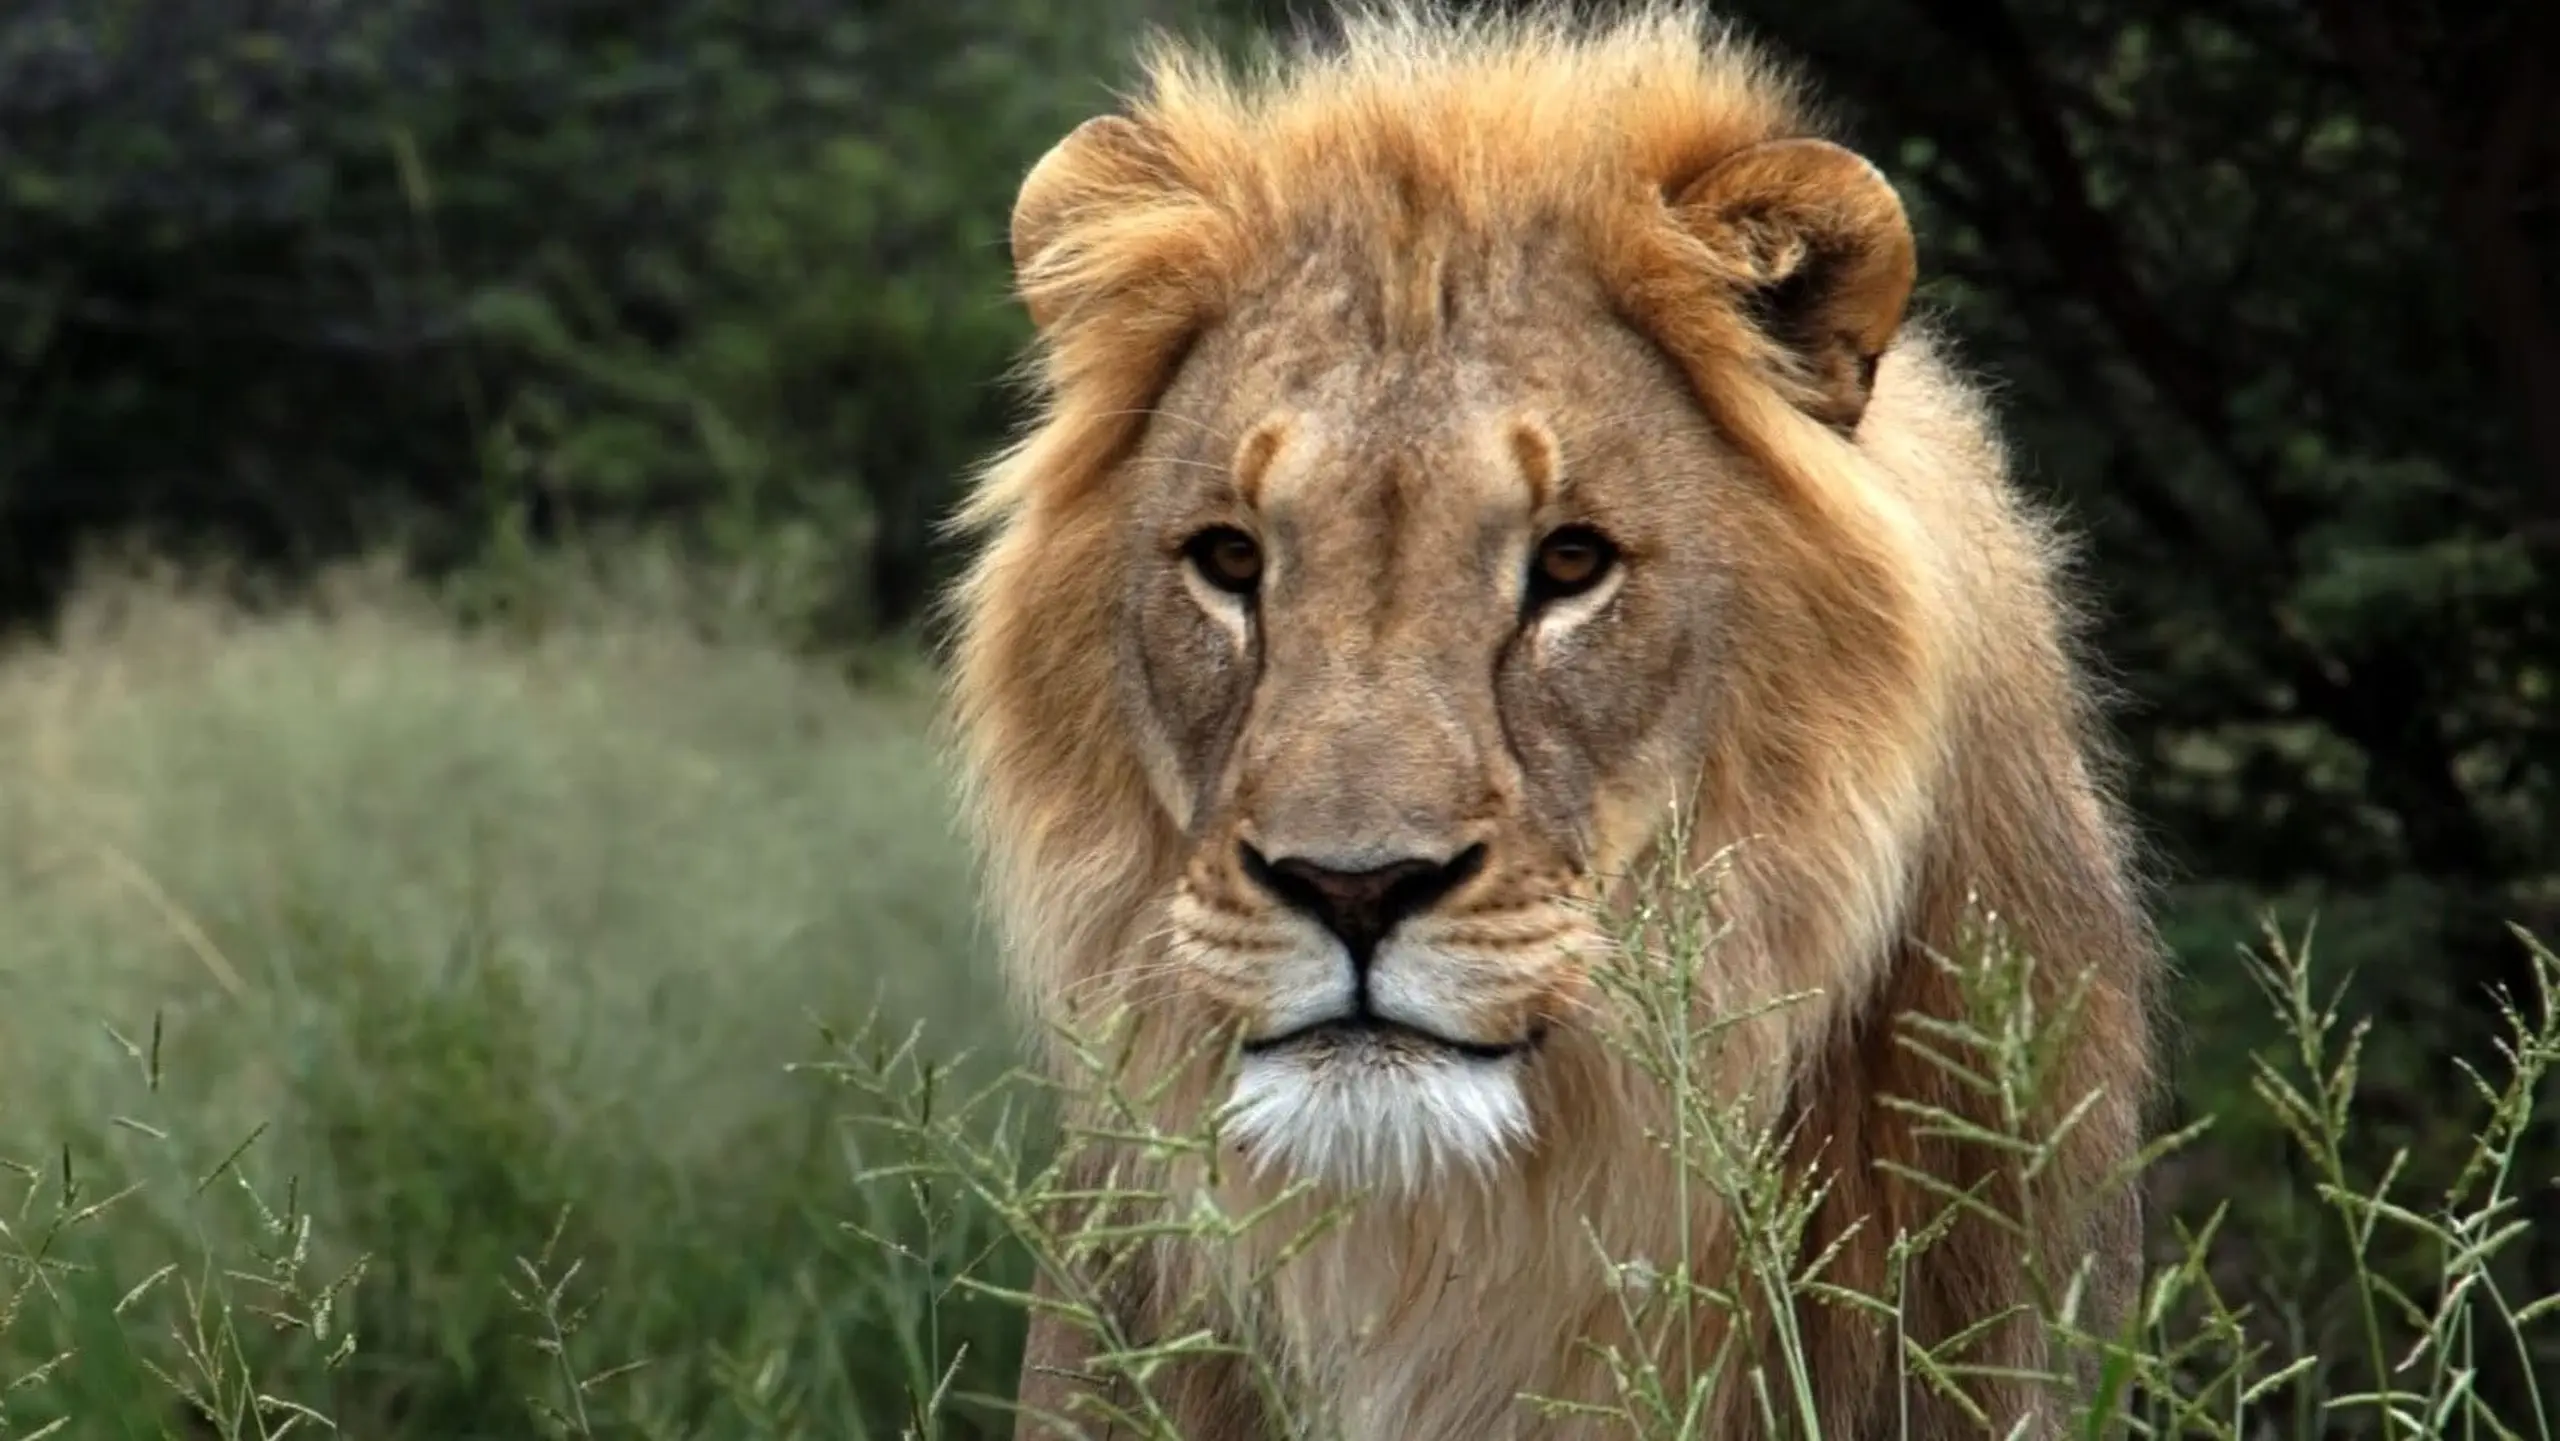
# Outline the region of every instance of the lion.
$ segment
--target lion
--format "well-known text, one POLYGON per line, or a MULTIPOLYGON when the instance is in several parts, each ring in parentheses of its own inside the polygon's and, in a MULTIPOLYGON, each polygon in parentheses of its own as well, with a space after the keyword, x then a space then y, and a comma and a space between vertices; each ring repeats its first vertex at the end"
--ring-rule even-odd
MULTIPOLYGON (((1657 1146, 1667 1100, 1610 1039, 1623 1018, 1594 982, 1607 917, 1650 862, 1726 863, 1720 936, 1696 1004, 1730 1019, 1711 1076, 1826 1185, 1803 1245, 1832 1286, 1883 1295, 1900 1237, 1940 1219, 1946 1201, 1910 1174, 1999 1189, 1993 1159, 1914 1118, 1896 1097, 1995 1125, 1994 1105, 1895 1041, 1899 1021, 1957 1015, 1961 988, 1943 957, 1984 910, 2035 960, 2035 999, 2078 1018, 2044 1117, 2061 1131, 2023 1233, 1964 1213, 1898 1277, 1899 1321, 1832 1303, 1791 1308, 1824 1436, 2056 1435, 2062 1404, 2020 1375, 2069 1367, 2024 1308, 2038 1267, 2078 1295, 2077 1325, 2105 1335, 2139 1289, 2139 1200, 2115 1178, 2137 1157, 2152 1086, 2156 935, 2079 631, 2064 531, 2018 490, 1985 399, 1911 310, 1917 247, 1903 203, 1876 166, 1820 131, 1798 80, 1683 4, 1652 3, 1604 23, 1551 14, 1470 19, 1388 4, 1250 72, 1160 37, 1126 102, 1068 132, 1022 179, 1010 223, 1017 291, 1033 325, 1037 413, 978 475, 955 520, 980 543, 951 593, 950 719, 1009 974, 1028 1017, 1053 1031, 1115 997, 1167 1113, 1218 1115, 1233 1165, 1120 1155, 1241 1215, 1290 1186, 1358 1209, 1285 1265, 1271 1243, 1152 1241, 1115 1250, 1105 1320, 1132 1345, 1194 1325, 1180 1297, 1217 1294, 1288 1391, 1277 1399, 1234 1352, 1167 1361, 1152 1385, 1179 1435, 1213 1441, 1278 1434, 1321 1406, 1353 1437, 1418 1441, 1599 1434, 1598 1420, 1542 1416, 1523 1396, 1607 1402, 1608 1367, 1581 1338, 1629 1344, 1620 1258, 1684 1258, 1715 1286, 1736 1257, 1735 1227, 1657 1146), (1922 1384, 1896 1349, 1978 1327, 1970 1381, 1922 1384), (1201 1283, 1268 1272, 1261 1290, 1201 1283)), ((1086 1331, 1041 1307, 1026 1342, 1019 1435, 1069 1435, 1097 1376, 1086 1331)), ((1646 1343, 1675 1378, 1774 1313, 1709 1308, 1646 1343)), ((1718 1384, 1699 1435, 1772 1434, 1749 1384, 1718 1384)))

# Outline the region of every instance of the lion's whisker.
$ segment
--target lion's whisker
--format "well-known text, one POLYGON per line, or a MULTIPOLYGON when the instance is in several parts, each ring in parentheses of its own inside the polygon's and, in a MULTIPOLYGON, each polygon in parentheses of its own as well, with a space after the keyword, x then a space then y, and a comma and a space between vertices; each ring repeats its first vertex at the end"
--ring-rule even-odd
POLYGON ((1133 418, 1174 420, 1191 425, 1213 438, 1232 446, 1237 443, 1236 438, 1225 430, 1201 418, 1159 406, 1090 411, 1097 418, 1133 418))

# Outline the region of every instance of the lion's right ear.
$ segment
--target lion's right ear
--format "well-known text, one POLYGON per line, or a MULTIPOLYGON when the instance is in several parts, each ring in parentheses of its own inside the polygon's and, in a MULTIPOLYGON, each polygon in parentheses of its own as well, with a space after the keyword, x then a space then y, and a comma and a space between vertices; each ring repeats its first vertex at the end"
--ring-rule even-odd
POLYGON ((1032 167, 1021 184, 1011 217, 1010 242, 1017 286, 1035 327, 1045 330, 1081 296, 1075 266, 1060 264, 1062 248, 1073 240, 1079 220, 1099 207, 1129 196, 1134 189, 1161 187, 1161 166, 1151 136, 1138 122, 1117 114, 1088 118, 1055 145, 1032 167))

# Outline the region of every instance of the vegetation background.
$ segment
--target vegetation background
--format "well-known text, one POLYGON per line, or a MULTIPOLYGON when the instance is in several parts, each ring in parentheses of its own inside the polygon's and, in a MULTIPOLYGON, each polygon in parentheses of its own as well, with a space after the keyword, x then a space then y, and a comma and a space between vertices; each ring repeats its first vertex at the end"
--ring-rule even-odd
MULTIPOLYGON (((643 0, 16 0, 0 12, 0 975, 0 1179, 0 1436, 275 1435, 283 1397, 370 1437, 986 1435, 1001 1423, 964 1405, 917 1417, 955 1361, 963 1388, 1008 1389, 1020 1317, 948 1284, 960 1270, 1019 1268, 983 1213, 861 1174, 840 1088, 794 1067, 871 1020, 987 1067, 1008 1045, 930 737, 929 597, 952 563, 932 523, 1016 414, 1005 374, 1026 332, 1005 291, 1004 220, 1020 173, 1066 127, 1105 106, 1142 24, 1242 33, 1316 22, 1273 0, 643 0)), ((2560 930, 2560 7, 2534 0, 1731 0, 1722 13, 1802 63, 1913 204, 1928 278, 1921 296, 1997 389, 2027 473, 2086 536, 2095 625, 2180 960, 2179 1106, 2218 1125, 2152 1178, 2165 1220, 2230 1201, 2247 1220, 2214 1261, 2284 1355, 2336 1350, 2344 1245, 2279 1128, 2236 1105, 2278 1031, 2237 961, 2270 912, 2373 1029, 2350 1160, 2441 1191, 2483 1116, 2458 1063, 2491 1059, 2497 987, 2531 990, 2513 925, 2560 930)), ((2518 1295, 2560 1293, 2552 1118, 2526 1125, 2517 1218, 2537 1228, 2497 1262, 2518 1295)), ((2550 1351, 2484 1359, 2480 1386, 2531 1393, 2550 1351)))

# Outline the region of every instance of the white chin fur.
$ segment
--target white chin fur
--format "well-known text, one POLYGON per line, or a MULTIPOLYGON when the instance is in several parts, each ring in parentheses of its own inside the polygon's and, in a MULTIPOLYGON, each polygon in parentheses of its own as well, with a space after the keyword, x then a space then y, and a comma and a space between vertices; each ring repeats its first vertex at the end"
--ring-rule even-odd
POLYGON ((1487 1170, 1528 1137, 1532 1126, 1515 1059, 1482 1060, 1459 1056, 1280 1055, 1245 1057, 1223 1116, 1226 1131, 1258 1165, 1346 1189, 1410 1192, 1424 1188, 1455 1170, 1487 1170))

